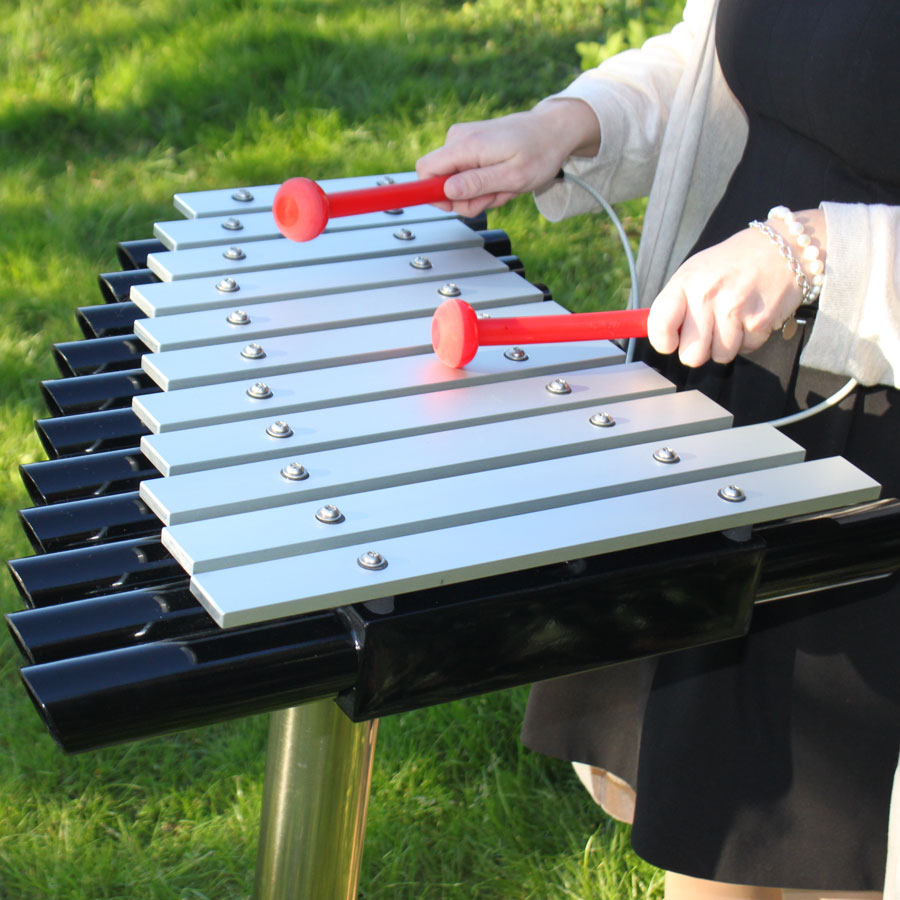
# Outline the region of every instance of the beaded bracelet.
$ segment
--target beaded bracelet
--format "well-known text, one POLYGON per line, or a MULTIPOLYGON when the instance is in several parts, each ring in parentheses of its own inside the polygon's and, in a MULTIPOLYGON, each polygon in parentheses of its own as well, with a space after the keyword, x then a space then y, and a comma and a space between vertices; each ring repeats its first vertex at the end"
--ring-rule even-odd
POLYGON ((787 207, 777 205, 768 212, 768 219, 780 219, 787 225, 788 231, 796 240, 802 251, 802 255, 812 274, 812 283, 806 276, 801 265, 781 235, 765 223, 755 220, 749 223, 750 227, 757 228, 774 243, 794 274, 796 282, 802 293, 801 305, 812 306, 818 301, 824 279, 824 264, 820 258, 819 249, 812 245, 810 236, 806 233, 804 227, 787 207))

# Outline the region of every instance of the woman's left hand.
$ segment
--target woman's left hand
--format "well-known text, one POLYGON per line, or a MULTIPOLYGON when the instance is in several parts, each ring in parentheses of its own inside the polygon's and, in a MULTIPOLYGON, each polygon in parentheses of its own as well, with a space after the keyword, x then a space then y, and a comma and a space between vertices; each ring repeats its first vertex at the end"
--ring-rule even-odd
MULTIPOLYGON (((787 260, 781 256, 775 243, 755 227, 747 229, 689 258, 677 271, 652 304, 648 322, 648 338, 657 352, 668 354, 677 350, 682 363, 692 368, 711 360, 726 364, 742 353, 749 353, 761 347, 773 332, 778 331, 799 306, 802 295, 787 260)), ((825 234, 824 214, 818 209, 794 214, 821 253, 820 257, 824 262, 825 234)), ((782 221, 769 219, 766 223, 782 236, 811 280, 811 274, 794 237, 782 221)))

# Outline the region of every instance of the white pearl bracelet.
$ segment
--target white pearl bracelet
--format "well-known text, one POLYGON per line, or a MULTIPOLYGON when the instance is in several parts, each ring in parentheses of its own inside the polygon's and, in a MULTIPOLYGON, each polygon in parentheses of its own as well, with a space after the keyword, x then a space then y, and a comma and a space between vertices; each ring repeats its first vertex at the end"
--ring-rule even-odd
POLYGON ((778 246, 780 253, 788 262, 802 293, 801 305, 813 305, 818 301, 824 280, 824 263, 820 258, 820 250, 812 244, 810 236, 806 232, 802 223, 797 220, 793 212, 784 206, 776 206, 769 211, 767 219, 776 219, 785 223, 789 234, 794 238, 801 251, 802 258, 811 274, 811 280, 807 278, 801 265, 780 235, 764 223, 750 223, 752 227, 757 227, 778 246))

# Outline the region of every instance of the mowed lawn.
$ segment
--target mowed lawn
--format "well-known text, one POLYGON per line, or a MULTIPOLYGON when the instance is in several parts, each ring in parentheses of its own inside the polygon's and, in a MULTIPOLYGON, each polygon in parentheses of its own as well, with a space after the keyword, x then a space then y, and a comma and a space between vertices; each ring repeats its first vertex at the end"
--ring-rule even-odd
MULTIPOLYGON (((73 308, 99 302, 96 274, 116 269, 115 242, 151 236, 153 221, 171 218, 174 192, 279 182, 295 174, 323 178, 411 169, 419 155, 439 144, 450 123, 522 109, 571 80, 580 69, 579 41, 622 42, 661 20, 667 4, 618 0, 605 5, 583 0, 478 0, 470 3, 391 0, 119 2, 115 0, 1 0, 0 5, 0 499, 0 541, 5 559, 30 554, 15 513, 28 504, 16 467, 43 457, 31 421, 43 415, 38 382, 55 376, 50 345, 79 338, 73 308)), ((70 757, 52 744, 18 681, 19 656, 4 630, 0 640, 0 897, 4 900, 174 900, 247 898, 251 894, 264 766, 266 721, 262 716, 70 757)), ((522 689, 387 719, 381 723, 360 895, 365 898, 603 899, 661 897, 661 875, 630 853, 627 829, 608 820, 585 795, 565 764, 535 756, 519 746, 518 731, 527 691, 522 689)), ((524 198, 491 216, 490 226, 506 229, 530 279, 549 285, 556 299, 574 310, 621 306, 628 292, 627 270, 612 227, 601 216, 550 226, 524 198)), ((12 582, 0 578, 2 611, 21 608, 12 582)), ((619 210, 636 242, 640 203, 619 210)))

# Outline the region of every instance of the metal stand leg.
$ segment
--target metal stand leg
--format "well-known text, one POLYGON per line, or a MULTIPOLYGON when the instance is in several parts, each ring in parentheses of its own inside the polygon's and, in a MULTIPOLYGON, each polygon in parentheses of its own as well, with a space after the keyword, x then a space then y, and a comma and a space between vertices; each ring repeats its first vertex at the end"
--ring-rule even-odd
POLYGON ((356 897, 378 720, 357 724, 348 719, 332 700, 323 700, 271 714, 254 897, 258 900, 352 900, 356 897))

